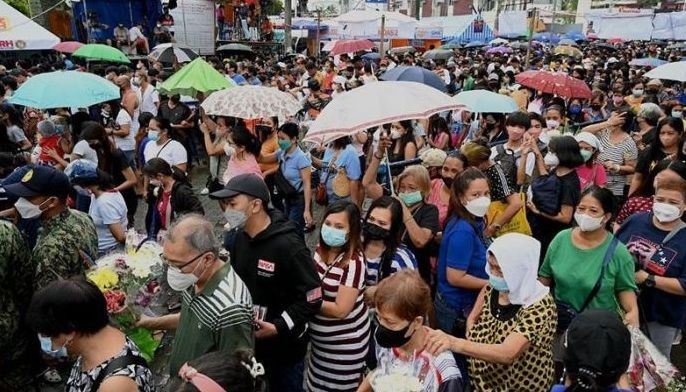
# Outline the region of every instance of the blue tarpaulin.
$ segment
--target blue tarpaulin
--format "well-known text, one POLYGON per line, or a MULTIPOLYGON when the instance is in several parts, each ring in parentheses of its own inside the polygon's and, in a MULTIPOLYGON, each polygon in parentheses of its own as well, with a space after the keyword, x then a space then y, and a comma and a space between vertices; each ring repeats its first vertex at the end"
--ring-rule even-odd
POLYGON ((143 33, 151 38, 153 29, 162 12, 161 0, 83 0, 79 2, 73 2, 74 24, 72 30, 74 34, 74 39, 84 42, 91 41, 101 42, 107 39, 113 38, 113 30, 119 23, 123 23, 126 28, 131 28, 136 22, 143 22, 143 33), (86 32, 86 19, 90 20, 88 32, 86 32))

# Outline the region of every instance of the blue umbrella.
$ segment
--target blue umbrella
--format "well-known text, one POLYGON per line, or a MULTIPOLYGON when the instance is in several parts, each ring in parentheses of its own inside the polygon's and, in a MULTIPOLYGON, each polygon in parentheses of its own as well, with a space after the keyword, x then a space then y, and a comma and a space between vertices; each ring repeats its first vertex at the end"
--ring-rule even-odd
POLYGON ((464 46, 466 47, 464 48, 474 48, 486 46, 486 44, 482 41, 473 41, 464 46))
POLYGON ((367 53, 361 56, 362 59, 370 61, 375 61, 380 59, 380 54, 375 52, 370 52, 372 53, 367 53))
POLYGON ((559 36, 555 35, 546 32, 544 33, 537 33, 533 35, 533 39, 541 42, 556 43, 560 40, 559 36))
POLYGON ((667 63, 667 61, 662 60, 655 58, 641 58, 639 59, 633 59, 629 64, 629 65, 641 67, 650 67, 654 68, 667 63))
POLYGON ((386 81, 404 81, 421 83, 437 89, 443 92, 447 92, 447 87, 445 83, 441 78, 431 71, 422 67, 412 66, 398 66, 386 72, 379 78, 386 81))
POLYGON ((466 106, 471 112, 486 113, 511 113, 519 110, 518 106, 512 98, 504 95, 499 94, 486 90, 471 90, 469 91, 464 91, 456 95, 454 99, 458 103, 466 106))
POLYGON ((573 40, 574 41, 582 41, 586 40, 586 38, 584 34, 580 32, 569 32, 563 35, 564 38, 573 40))
POLYGON ((10 99, 9 103, 40 109, 71 107, 85 108, 100 103, 120 98, 120 91, 116 85, 101 77, 90 73, 74 71, 56 71, 36 75, 27 80, 15 93, 10 99))

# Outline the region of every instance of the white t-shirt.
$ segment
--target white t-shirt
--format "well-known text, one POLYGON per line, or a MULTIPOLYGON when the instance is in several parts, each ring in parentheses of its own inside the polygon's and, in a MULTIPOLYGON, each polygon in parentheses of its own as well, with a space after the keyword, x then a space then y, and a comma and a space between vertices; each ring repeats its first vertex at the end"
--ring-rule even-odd
POLYGON ((163 159, 172 166, 187 163, 187 152, 183 145, 177 141, 173 140, 169 140, 163 144, 158 146, 157 142, 151 141, 146 144, 144 151, 144 157, 146 163, 151 159, 158 157, 163 159))
POLYGON ((158 107, 155 105, 160 102, 159 94, 156 88, 152 85, 148 85, 144 92, 142 89, 139 90, 140 94, 140 104, 139 108, 141 113, 149 112, 155 116, 157 116, 158 112, 158 107))
POLYGON ((128 125, 130 130, 128 135, 124 137, 114 135, 114 139, 116 147, 123 151, 133 151, 135 148, 135 135, 132 124, 133 122, 131 117, 126 110, 122 108, 119 112, 116 118, 115 123, 120 126, 128 125))
POLYGON ((97 166, 98 162, 98 159, 96 151, 90 147, 86 140, 82 140, 77 142, 72 151, 72 153, 79 156, 84 159, 94 162, 97 166))
POLYGON ((105 192, 97 198, 91 195, 91 203, 89 209, 89 215, 93 220, 98 238, 98 248, 100 252, 117 246, 118 242, 111 232, 108 225, 117 223, 121 224, 125 231, 128 224, 126 204, 122 195, 118 192, 105 192))
POLYGON ((129 31, 129 35, 130 41, 134 42, 136 39, 141 38, 145 38, 144 34, 141 31, 137 26, 132 26, 129 31))

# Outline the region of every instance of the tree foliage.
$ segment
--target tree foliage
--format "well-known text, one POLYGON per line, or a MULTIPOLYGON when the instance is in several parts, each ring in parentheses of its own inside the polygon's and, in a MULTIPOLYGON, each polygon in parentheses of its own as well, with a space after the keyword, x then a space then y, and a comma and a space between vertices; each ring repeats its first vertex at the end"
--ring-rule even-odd
POLYGON ((29 0, 5 0, 5 2, 22 13, 23 14, 27 16, 30 16, 29 0))

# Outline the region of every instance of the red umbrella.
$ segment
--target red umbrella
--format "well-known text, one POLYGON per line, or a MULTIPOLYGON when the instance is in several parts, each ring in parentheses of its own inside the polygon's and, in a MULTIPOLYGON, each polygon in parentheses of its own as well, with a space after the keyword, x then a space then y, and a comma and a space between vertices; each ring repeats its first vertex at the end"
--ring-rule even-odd
POLYGON ((584 81, 574 78, 565 73, 558 73, 547 71, 526 71, 515 76, 516 82, 526 87, 532 88, 545 93, 555 94, 562 97, 569 98, 582 98, 591 99, 592 95, 591 90, 584 81))
POLYGON ((345 53, 354 53, 360 51, 368 50, 373 48, 376 46, 371 41, 364 39, 358 40, 339 40, 335 43, 331 49, 330 54, 333 56, 345 53))
POLYGON ((607 42, 612 44, 621 43, 625 41, 621 38, 615 37, 616 38, 612 38, 608 40, 607 41, 607 42))
POLYGON ((64 53, 72 53, 74 52, 84 45, 83 43, 75 41, 65 41, 57 44, 52 48, 53 50, 64 53))

